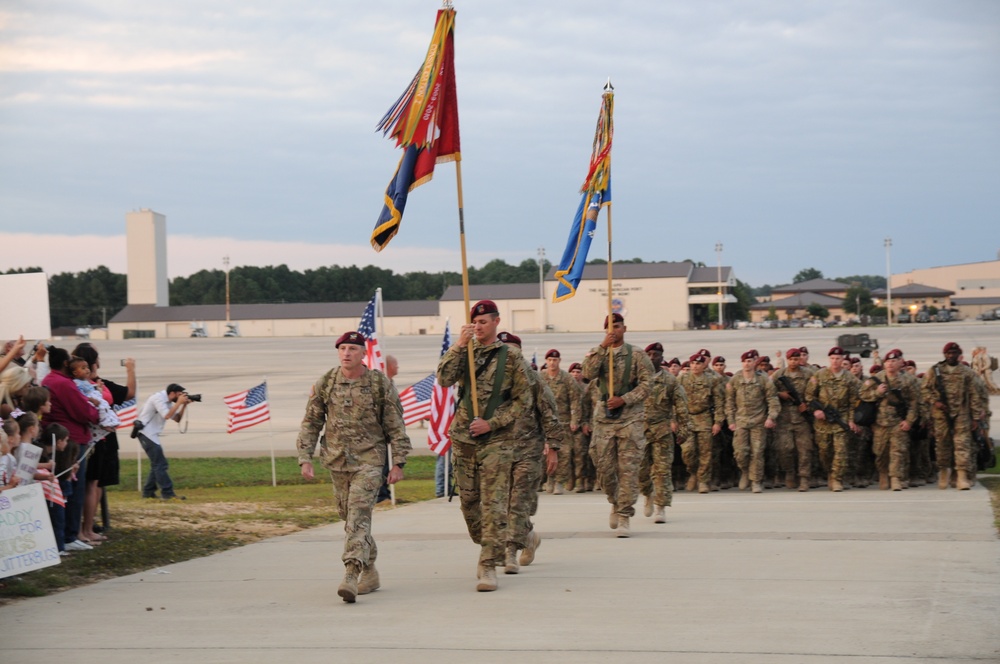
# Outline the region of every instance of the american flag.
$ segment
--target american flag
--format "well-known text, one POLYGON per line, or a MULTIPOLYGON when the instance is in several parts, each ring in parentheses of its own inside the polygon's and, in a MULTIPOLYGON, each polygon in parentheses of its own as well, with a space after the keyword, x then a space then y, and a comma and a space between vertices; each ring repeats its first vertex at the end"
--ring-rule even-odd
POLYGON ((372 370, 385 371, 384 359, 381 352, 376 331, 376 304, 379 293, 375 293, 369 302, 363 314, 357 331, 366 339, 366 356, 364 360, 365 366, 372 370))
POLYGON ((46 501, 65 507, 66 501, 58 480, 52 479, 54 480, 42 480, 39 482, 42 486, 44 497, 46 501))
MULTIPOLYGON (((449 432, 450 427, 455 415, 456 386, 445 388, 439 385, 435 376, 430 407, 430 425, 428 435, 428 447, 438 455, 443 455, 450 449, 451 443, 449 432)), ((451 345, 449 325, 447 321, 443 339, 441 355, 448 351, 451 345)))
POLYGON ((228 418, 227 433, 232 433, 270 420, 266 381, 257 386, 247 390, 223 397, 229 411, 228 418))
POLYGON ((137 402, 135 398, 132 398, 119 405, 113 406, 113 409, 120 421, 117 429, 124 429, 132 426, 137 418, 137 402))
POLYGON ((432 373, 423 379, 400 392, 399 396, 403 410, 404 424, 410 426, 430 417, 431 411, 431 401, 436 375, 432 373))

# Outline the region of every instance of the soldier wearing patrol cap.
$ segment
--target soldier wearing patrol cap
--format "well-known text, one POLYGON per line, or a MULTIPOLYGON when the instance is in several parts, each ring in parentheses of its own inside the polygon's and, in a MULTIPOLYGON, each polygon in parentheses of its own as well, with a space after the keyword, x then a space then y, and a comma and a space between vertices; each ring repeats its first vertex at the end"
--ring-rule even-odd
POLYGON ((391 446, 392 466, 386 481, 393 483, 403 479, 403 468, 411 447, 403 421, 402 407, 396 390, 385 374, 367 369, 362 363, 365 351, 365 338, 357 332, 347 332, 335 342, 341 365, 325 373, 312 387, 297 442, 298 458, 303 478, 314 479, 313 456, 321 431, 325 431, 320 457, 321 462, 330 472, 339 514, 345 529, 344 554, 345 576, 337 591, 345 602, 354 603, 357 595, 372 592, 381 586, 376 566, 377 546, 371 534, 372 511, 383 480, 383 469, 388 455, 387 440, 391 446))
POLYGON ((515 423, 530 415, 533 403, 527 367, 517 347, 508 347, 498 339, 499 314, 496 303, 484 299, 473 307, 470 314, 472 323, 463 325, 456 344, 441 356, 437 372, 438 383, 443 387, 459 385, 455 415, 450 430, 455 468, 455 478, 462 510, 470 536, 480 547, 476 589, 481 592, 497 590, 495 566, 504 564, 511 476, 516 437, 515 423), (469 343, 473 352, 477 403, 473 405, 468 356, 469 343))
POLYGON ((821 464, 828 477, 828 488, 832 491, 839 492, 843 490, 843 476, 847 470, 848 456, 848 432, 858 433, 859 429, 853 419, 854 409, 859 397, 859 382, 844 367, 845 350, 835 345, 828 353, 829 365, 815 373, 810 379, 807 387, 806 398, 815 419, 815 439, 821 464))

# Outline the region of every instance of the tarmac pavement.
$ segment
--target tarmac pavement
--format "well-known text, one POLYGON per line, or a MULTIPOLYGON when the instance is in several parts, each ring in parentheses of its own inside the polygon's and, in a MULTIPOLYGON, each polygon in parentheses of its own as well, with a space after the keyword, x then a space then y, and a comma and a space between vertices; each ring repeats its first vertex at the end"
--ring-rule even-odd
POLYGON ((664 526, 637 515, 630 539, 617 539, 607 525, 608 505, 601 494, 542 495, 536 525, 544 540, 534 563, 516 575, 500 575, 497 593, 475 592, 477 548, 468 538, 457 503, 441 499, 376 512, 374 522, 383 588, 348 606, 335 593, 342 576, 342 525, 335 524, 41 598, 0 606, 3 634, 0 658, 5 664, 28 662, 337 662, 601 662, 783 663, 942 662, 1000 662, 1000 548, 985 488, 962 492, 925 487, 899 492, 854 489, 843 493, 771 490, 758 495, 732 490, 705 495, 678 493, 664 526))

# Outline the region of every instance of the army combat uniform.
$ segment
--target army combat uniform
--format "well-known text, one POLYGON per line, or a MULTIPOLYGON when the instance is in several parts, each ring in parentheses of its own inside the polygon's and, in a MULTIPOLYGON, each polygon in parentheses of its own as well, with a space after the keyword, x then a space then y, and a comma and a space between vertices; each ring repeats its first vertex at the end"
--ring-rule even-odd
POLYGON ((635 514, 634 506, 639 494, 638 470, 646 443, 644 432, 645 420, 644 403, 649 394, 653 370, 650 360, 641 349, 624 343, 617 348, 595 347, 583 363, 583 376, 593 381, 597 380, 601 401, 594 406, 591 452, 602 488, 612 506, 612 517, 609 521, 614 529, 621 525, 624 533, 628 532, 628 519, 635 514), (610 393, 607 383, 609 355, 613 358, 614 395, 622 398, 625 403, 617 417, 608 413, 604 405, 604 397, 610 393))
POLYGON ((646 448, 639 470, 640 491, 657 509, 657 519, 661 516, 661 509, 671 505, 673 492, 672 471, 675 439, 672 424, 677 423, 677 433, 682 439, 688 436, 689 420, 686 394, 676 378, 666 370, 654 370, 650 393, 645 402, 645 430, 646 448))
POLYGON ((774 386, 764 373, 756 372, 747 379, 741 370, 733 376, 726 385, 726 403, 727 419, 731 425, 735 425, 733 443, 735 459, 741 474, 740 488, 745 490, 748 481, 753 483, 753 491, 759 493, 764 476, 766 434, 765 423, 766 419, 777 420, 781 408, 774 386))
POLYGON ((725 419, 725 397, 723 381, 719 377, 706 371, 700 377, 690 372, 681 376, 679 381, 686 394, 688 404, 690 425, 688 438, 681 446, 682 457, 691 477, 695 478, 699 489, 709 486, 713 479, 713 440, 712 427, 717 424, 721 427, 725 419))
POLYGON ((865 380, 860 391, 860 400, 868 402, 877 402, 877 416, 873 428, 873 448, 880 489, 901 490, 909 480, 910 448, 910 433, 899 428, 903 422, 907 422, 910 428, 915 427, 919 414, 919 387, 914 380, 902 371, 893 378, 883 371, 865 380), (877 393, 879 384, 885 384, 888 389, 882 394, 877 393))
POLYGON ((312 388, 296 444, 299 464, 311 462, 318 441, 320 446, 320 463, 330 471, 339 515, 344 522, 345 536, 343 562, 359 565, 362 572, 373 565, 377 556, 377 546, 371 535, 372 513, 378 492, 383 482, 383 467, 387 459, 387 442, 391 445, 392 465, 403 466, 412 447, 405 431, 399 396, 389 379, 382 372, 366 370, 357 380, 346 379, 338 366, 320 378, 312 388))
POLYGON ((853 421, 853 415, 855 406, 859 399, 859 381, 847 369, 834 374, 827 366, 819 370, 809 379, 806 395, 807 403, 817 402, 834 410, 839 414, 843 425, 837 423, 830 417, 814 420, 815 439, 818 450, 818 454, 824 473, 828 475, 828 483, 831 490, 839 491, 848 462, 848 439, 849 423, 853 421))
MULTIPOLYGON (((576 380, 565 371, 560 369, 555 377, 551 377, 544 368, 539 373, 541 382, 549 388, 557 408, 557 417, 568 432, 573 427, 579 427, 581 419, 581 404, 576 380)), ((574 459, 571 453, 559 454, 559 464, 554 480, 559 486, 553 490, 560 493, 563 487, 573 486, 577 470, 574 466, 574 459)))
POLYGON ((975 457, 972 446, 972 422, 982 418, 985 409, 973 383, 975 374, 971 368, 960 364, 953 366, 941 361, 926 372, 921 390, 923 400, 929 405, 935 442, 936 461, 939 473, 939 486, 946 489, 952 467, 962 476, 966 476, 975 465, 975 457), (933 406, 938 401, 945 407, 940 409, 933 406), (939 381, 943 388, 943 393, 939 386, 939 381))
POLYGON ((490 424, 490 432, 474 439, 468 430, 473 417, 467 349, 456 345, 443 354, 436 375, 441 386, 459 385, 455 416, 450 429, 456 482, 463 515, 472 541, 481 545, 480 568, 503 563, 507 532, 511 474, 516 445, 515 422, 530 415, 533 404, 526 366, 520 351, 497 340, 485 347, 473 338, 470 342, 474 352, 479 416, 490 424), (502 356, 504 358, 502 370, 498 371, 502 356))
MULTIPOLYGON (((812 470, 812 462, 814 446, 812 426, 806 412, 802 411, 790 392, 788 400, 781 399, 781 408, 775 430, 775 443, 779 466, 786 474, 786 485, 789 489, 797 486, 800 491, 807 491, 812 470)), ((807 387, 812 371, 804 366, 794 371, 785 366, 773 373, 772 380, 779 395, 788 391, 778 379, 785 378, 794 386, 800 404, 804 404, 807 387)))

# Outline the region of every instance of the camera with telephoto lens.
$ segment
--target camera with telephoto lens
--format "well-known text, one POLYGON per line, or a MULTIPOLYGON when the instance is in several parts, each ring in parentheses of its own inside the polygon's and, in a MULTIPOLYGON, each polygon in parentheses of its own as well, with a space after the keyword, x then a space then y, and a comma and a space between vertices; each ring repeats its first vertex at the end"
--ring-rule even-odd
POLYGON ((133 427, 130 436, 130 438, 134 439, 138 438, 139 433, 143 430, 144 426, 145 426, 143 422, 137 419, 133 424, 133 427))
POLYGON ((202 400, 202 395, 200 394, 190 394, 184 393, 187 394, 188 398, 191 402, 201 402, 202 400))

